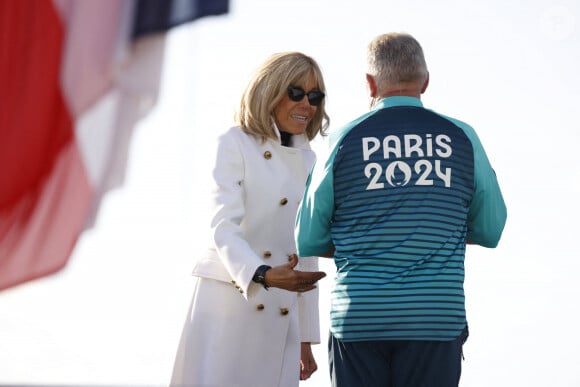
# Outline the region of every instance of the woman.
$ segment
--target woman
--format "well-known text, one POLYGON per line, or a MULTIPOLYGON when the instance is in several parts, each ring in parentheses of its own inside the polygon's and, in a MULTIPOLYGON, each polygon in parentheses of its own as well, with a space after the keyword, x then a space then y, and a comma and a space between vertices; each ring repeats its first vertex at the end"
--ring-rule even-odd
POLYGON ((210 249, 196 262, 193 272, 196 282, 193 297, 178 349, 172 377, 172 386, 208 386, 295 387, 310 376, 317 368, 309 345, 320 342, 317 289, 315 283, 326 275, 318 270, 318 257, 301 258, 299 263, 295 253, 294 226, 297 208, 302 197, 308 174, 316 159, 308 143, 318 134, 324 135, 329 122, 325 107, 325 87, 319 66, 312 58, 297 52, 274 54, 256 71, 243 94, 235 126, 219 137, 215 163, 212 175, 214 184, 212 195, 213 216, 211 225, 213 238, 210 249))

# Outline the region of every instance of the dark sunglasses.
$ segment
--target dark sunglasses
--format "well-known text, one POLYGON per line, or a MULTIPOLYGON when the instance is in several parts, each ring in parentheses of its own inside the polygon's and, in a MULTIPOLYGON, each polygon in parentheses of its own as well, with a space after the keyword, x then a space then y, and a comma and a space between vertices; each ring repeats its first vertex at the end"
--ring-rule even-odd
POLYGON ((288 96, 292 101, 297 102, 301 101, 304 97, 306 95, 308 99, 309 104, 312 106, 316 106, 320 105, 325 96, 324 92, 318 91, 311 91, 306 93, 304 89, 300 87, 290 85, 288 88, 288 96))

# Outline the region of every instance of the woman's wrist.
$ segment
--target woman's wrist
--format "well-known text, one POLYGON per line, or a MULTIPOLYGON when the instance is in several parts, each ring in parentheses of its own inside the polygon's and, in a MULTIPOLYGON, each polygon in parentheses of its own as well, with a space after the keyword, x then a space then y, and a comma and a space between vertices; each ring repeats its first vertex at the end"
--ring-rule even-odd
POLYGON ((267 272, 273 267, 266 265, 262 265, 257 268, 253 277, 252 280, 253 281, 257 283, 262 284, 266 290, 267 290, 269 286, 267 281, 266 280, 266 276, 267 272))

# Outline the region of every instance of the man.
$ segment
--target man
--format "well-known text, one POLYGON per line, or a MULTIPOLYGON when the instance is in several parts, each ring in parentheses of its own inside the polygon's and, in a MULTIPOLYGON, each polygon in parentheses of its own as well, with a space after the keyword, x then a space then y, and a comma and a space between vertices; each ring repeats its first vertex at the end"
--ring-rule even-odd
POLYGON ((327 159, 321 159, 312 172, 296 222, 297 247, 299 256, 333 256, 337 270, 332 295, 329 346, 330 371, 333 386, 342 387, 362 386, 368 387, 457 386, 460 378, 462 346, 468 335, 463 285, 466 244, 471 243, 492 248, 497 246, 505 224, 507 212, 495 173, 475 132, 469 125, 424 108, 420 98, 428 86, 429 76, 421 45, 409 34, 389 33, 376 38, 369 45, 367 83, 372 101, 371 110, 330 136, 330 151, 327 159))

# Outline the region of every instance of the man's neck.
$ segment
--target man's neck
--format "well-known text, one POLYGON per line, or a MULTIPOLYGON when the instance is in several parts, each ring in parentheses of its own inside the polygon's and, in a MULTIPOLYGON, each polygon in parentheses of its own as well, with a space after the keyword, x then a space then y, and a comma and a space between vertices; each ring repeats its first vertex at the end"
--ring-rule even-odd
POLYGON ((402 82, 397 84, 389 86, 385 90, 381 90, 380 94, 380 98, 392 97, 393 96, 405 96, 414 97, 419 99, 423 91, 424 82, 402 82))
POLYGON ((383 98, 395 96, 403 96, 414 97, 420 99, 421 93, 420 89, 414 88, 388 88, 390 89, 386 90, 382 93, 381 92, 380 98, 383 98))

